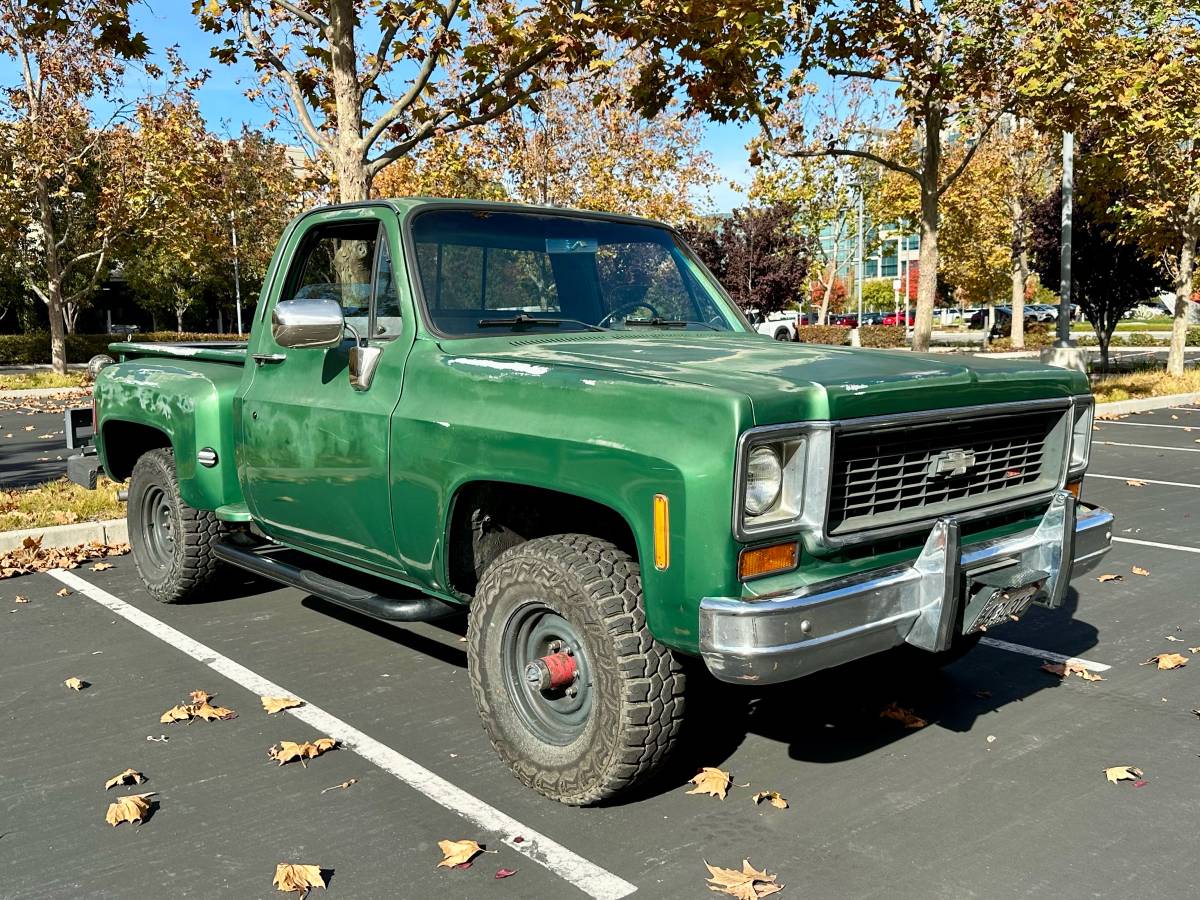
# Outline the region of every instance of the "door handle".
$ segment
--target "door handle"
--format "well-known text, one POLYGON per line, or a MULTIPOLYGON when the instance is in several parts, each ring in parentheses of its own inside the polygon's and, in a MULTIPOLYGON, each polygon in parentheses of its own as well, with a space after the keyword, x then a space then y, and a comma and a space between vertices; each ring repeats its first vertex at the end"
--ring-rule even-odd
POLYGON ((287 355, 283 354, 260 353, 252 355, 253 360, 260 366, 267 363, 276 363, 284 361, 287 355))

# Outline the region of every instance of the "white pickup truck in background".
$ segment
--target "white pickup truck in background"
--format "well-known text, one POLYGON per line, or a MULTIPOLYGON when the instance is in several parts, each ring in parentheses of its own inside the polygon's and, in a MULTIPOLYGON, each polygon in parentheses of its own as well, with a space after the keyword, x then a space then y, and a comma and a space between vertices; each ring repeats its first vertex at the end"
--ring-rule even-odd
POLYGON ((793 310, 788 310, 773 312, 764 316, 758 309, 747 309, 746 314, 751 323, 759 333, 770 336, 779 341, 793 341, 797 339, 796 328, 800 321, 803 313, 793 310))

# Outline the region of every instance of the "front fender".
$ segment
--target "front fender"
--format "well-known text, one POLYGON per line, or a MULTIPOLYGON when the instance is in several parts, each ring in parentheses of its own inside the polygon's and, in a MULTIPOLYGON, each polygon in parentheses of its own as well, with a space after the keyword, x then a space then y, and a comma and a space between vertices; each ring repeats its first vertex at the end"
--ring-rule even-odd
POLYGON ((137 457, 148 448, 141 443, 145 428, 164 434, 173 449, 182 499, 192 508, 210 510, 229 504, 241 503, 243 498, 236 471, 231 398, 241 379, 241 369, 226 364, 201 362, 176 363, 154 360, 133 360, 106 367, 98 376, 94 391, 97 410, 96 447, 106 472, 118 477, 130 471, 137 457), (217 465, 210 467, 198 464, 197 451, 209 448, 217 452, 217 465))

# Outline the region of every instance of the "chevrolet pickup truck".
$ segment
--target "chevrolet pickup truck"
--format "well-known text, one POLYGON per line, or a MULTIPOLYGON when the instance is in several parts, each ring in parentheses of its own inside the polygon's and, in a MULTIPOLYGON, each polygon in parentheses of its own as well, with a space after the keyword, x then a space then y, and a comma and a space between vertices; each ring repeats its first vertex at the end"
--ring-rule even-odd
POLYGON ((133 559, 150 595, 167 604, 202 596, 220 570, 233 565, 389 622, 427 621, 466 612, 470 682, 484 726, 497 753, 521 781, 549 798, 576 805, 602 802, 648 777, 679 741, 687 676, 757 685, 788 680, 889 650, 937 665, 970 650, 982 632, 1038 605, 1062 606, 1071 576, 1092 567, 1110 547, 1112 515, 1079 499, 1089 453, 1093 406, 1084 375, 1039 364, 783 343, 758 335, 677 233, 663 224, 619 216, 491 203, 404 199, 316 209, 290 223, 271 263, 246 345, 115 343, 95 382, 94 452, 70 459, 72 478, 93 485, 98 470, 125 481, 133 559))

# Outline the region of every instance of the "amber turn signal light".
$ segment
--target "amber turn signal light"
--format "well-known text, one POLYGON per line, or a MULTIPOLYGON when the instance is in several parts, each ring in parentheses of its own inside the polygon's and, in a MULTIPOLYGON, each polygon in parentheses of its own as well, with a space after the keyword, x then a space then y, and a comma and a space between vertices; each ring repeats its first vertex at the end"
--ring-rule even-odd
POLYGON ((1065 484, 1065 489, 1078 499, 1081 495, 1082 481, 1065 484))
POLYGON ((798 559, 798 542, 790 542, 782 544, 755 548, 742 549, 739 559, 739 576, 743 581, 790 570, 796 567, 798 559))

